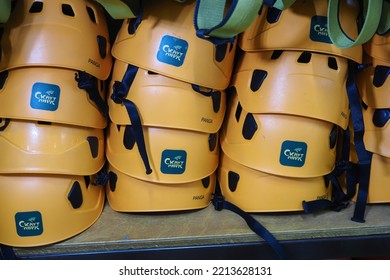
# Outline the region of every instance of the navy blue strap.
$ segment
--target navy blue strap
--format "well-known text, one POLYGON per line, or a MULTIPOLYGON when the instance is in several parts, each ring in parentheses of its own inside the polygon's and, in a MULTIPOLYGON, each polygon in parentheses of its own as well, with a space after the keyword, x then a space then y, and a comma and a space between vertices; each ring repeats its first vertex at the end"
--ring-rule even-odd
POLYGON ((370 176, 372 153, 366 150, 363 139, 365 128, 364 130, 364 125, 360 95, 356 83, 356 73, 363 66, 350 61, 349 74, 347 80, 347 92, 349 100, 353 128, 354 130, 354 143, 358 159, 359 186, 354 213, 352 220, 356 222, 365 222, 364 218, 367 200, 370 176))
POLYGON ((260 222, 255 219, 248 213, 244 211, 235 205, 223 199, 222 195, 221 195, 216 192, 212 201, 214 206, 216 210, 221 211, 222 209, 226 209, 232 211, 242 217, 246 222, 250 229, 263 239, 267 243, 271 246, 280 259, 288 259, 287 255, 284 249, 278 241, 260 222))
POLYGON ((101 114, 107 119, 108 119, 108 106, 104 99, 103 99, 99 93, 98 84, 98 79, 95 77, 85 72, 81 71, 79 71, 79 72, 75 74, 75 79, 78 83, 78 87, 86 91, 89 97, 95 104, 98 108, 101 114))
POLYGON ((4 131, 6 129, 10 122, 10 119, 6 118, 7 119, 0 118, 0 122, 1 124, 4 120, 4 124, 1 126, 0 127, 0 131, 4 131))
POLYGON ((0 259, 5 260, 16 260, 17 258, 14 251, 12 247, 5 245, 0 244, 0 259))
POLYGON ((133 128, 135 140, 137 144, 138 149, 146 170, 146 174, 151 174, 152 170, 150 165, 146 148, 141 119, 136 105, 131 101, 125 98, 126 97, 135 77, 138 70, 138 67, 129 64, 123 77, 121 82, 115 80, 113 87, 113 92, 111 98, 115 103, 124 105, 126 109, 133 128))

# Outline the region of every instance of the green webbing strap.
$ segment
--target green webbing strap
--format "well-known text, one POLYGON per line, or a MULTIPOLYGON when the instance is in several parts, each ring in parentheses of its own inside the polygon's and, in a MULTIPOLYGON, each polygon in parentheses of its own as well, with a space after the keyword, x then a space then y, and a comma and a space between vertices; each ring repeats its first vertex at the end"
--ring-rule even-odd
POLYGON ((390 0, 385 0, 383 3, 383 8, 381 17, 378 28, 377 32, 379 35, 383 35, 389 32, 390 30, 390 0))
POLYGON ((248 28, 258 15, 258 12, 263 4, 263 0, 232 0, 230 6, 226 9, 226 0, 197 0, 194 16, 195 28, 199 37, 206 39, 210 37, 214 38, 229 39, 234 38, 234 37, 248 28))
POLYGON ((11 0, 0 0, 0 23, 4 23, 9 19, 11 8, 11 0))
POLYGON ((276 0, 274 4, 273 3, 273 7, 274 7, 280 10, 284 10, 290 7, 296 0, 276 0))
MULTIPOLYGON (((364 6, 364 22, 359 34, 355 40, 349 38, 347 34, 343 31, 340 25, 339 16, 339 4, 340 0, 329 0, 328 5, 328 30, 329 36, 331 40, 337 47, 342 48, 349 48, 354 46, 363 44, 369 40, 374 36, 378 29, 381 21, 381 17, 382 13, 384 0, 363 0, 364 6)), ((385 21, 388 21, 388 15, 385 15, 385 21)), ((381 23, 385 25, 387 23, 381 23)))
POLYGON ((103 6, 103 7, 113 19, 119 19, 134 18, 137 16, 137 12, 139 9, 141 0, 123 0, 125 1, 119 0, 94 0, 99 3, 103 6))

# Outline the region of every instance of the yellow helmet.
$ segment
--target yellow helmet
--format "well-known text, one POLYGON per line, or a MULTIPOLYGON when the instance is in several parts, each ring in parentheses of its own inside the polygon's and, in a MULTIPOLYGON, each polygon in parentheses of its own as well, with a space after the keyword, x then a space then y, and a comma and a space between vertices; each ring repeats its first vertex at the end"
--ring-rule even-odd
POLYGON ((107 124, 107 106, 105 96, 105 87, 103 82, 87 74, 68 69, 43 67, 22 67, 8 70, 0 73, 0 117, 4 118, 43 121, 104 129, 107 124), (84 85, 79 85, 78 81, 89 84, 89 89, 84 89, 84 85))
POLYGON ((145 138, 145 145, 149 155, 150 164, 153 172, 149 174, 145 174, 145 167, 135 146, 135 136, 130 125, 117 125, 112 123, 109 125, 106 142, 106 156, 109 163, 119 171, 138 179, 151 182, 166 183, 186 183, 196 181, 206 177, 213 173, 217 169, 219 152, 218 135, 214 134, 203 133, 185 130, 151 127, 144 126, 143 131, 145 138))
POLYGON ((221 152, 220 163, 218 170, 218 179, 222 194, 224 199, 236 205, 243 210, 247 212, 274 212, 297 211, 303 211, 302 202, 323 199, 331 199, 331 188, 329 183, 321 176, 309 178, 298 178, 278 176, 262 172, 258 170, 250 168, 239 163, 226 155, 225 153, 221 152))
POLYGON ((1 41, 0 71, 19 67, 34 66, 45 66, 66 68, 84 71, 102 80, 108 79, 112 65, 108 28, 103 9, 95 2, 86 0, 74 1, 67 0, 63 1, 56 0, 44 1, 27 0, 25 1, 17 1, 10 18, 4 26, 4 31, 1 41))
POLYGON ((344 129, 348 126, 349 118, 349 104, 346 89, 346 80, 348 72, 348 60, 340 57, 309 52, 291 51, 265 51, 263 52, 244 52, 238 59, 231 83, 237 93, 242 107, 247 111, 253 113, 278 113, 309 117, 331 122, 338 125, 344 129))
POLYGON ((0 243, 11 246, 20 247, 29 247, 46 245, 62 241, 78 234, 90 227, 99 217, 103 209, 105 199, 104 186, 92 185, 90 176, 58 175, 28 174, 2 174, 0 177, 0 196, 2 199, 0 206, 0 243))
POLYGON ((174 79, 127 64, 116 59, 113 69, 110 87, 112 91, 109 95, 108 102, 110 119, 114 123, 124 125, 130 124, 130 120, 124 103, 117 104, 114 100, 119 93, 116 90, 116 85, 126 79, 130 71, 134 74, 130 75, 133 80, 129 90, 126 94, 125 98, 135 103, 140 113, 141 120, 143 125, 160 127, 185 129, 209 133, 216 133, 221 127, 225 113, 226 107, 226 94, 224 90, 200 89, 201 92, 197 91, 198 87, 182 81, 174 79))
POLYGON ((112 48, 112 54, 115 58, 143 69, 148 70, 176 79, 204 87, 221 90, 226 88, 229 84, 233 67, 236 45, 236 41, 217 46, 207 40, 197 37, 194 25, 194 12, 196 1, 192 0, 181 3, 174 1, 167 1, 149 0, 144 2, 144 10, 140 22, 136 20, 124 20, 112 48))
POLYGON ((363 48, 366 54, 376 59, 382 60, 388 64, 390 63, 390 36, 388 33, 383 35, 376 34, 368 41, 364 44, 363 43, 363 48))
POLYGON ((103 166, 105 162, 104 145, 104 131, 100 129, 63 125, 53 123, 16 120, 9 120, 1 119, 0 126, 0 145, 2 152, 2 156, 0 162, 0 174, 11 173, 35 173, 58 174, 81 175, 89 175, 97 173, 103 166))
POLYGON ((125 212, 146 212, 190 210, 205 208, 210 204, 212 195, 216 184, 216 176, 215 172, 204 178, 196 180, 192 182, 167 184, 167 183, 151 182, 137 179, 117 170, 113 166, 109 165, 109 180, 106 189, 107 200, 114 211, 125 212))
MULTIPOLYGON (((390 172, 389 174, 390 158, 388 157, 373 153, 371 161, 370 174, 368 192, 367 199, 367 203, 371 204, 376 203, 386 203, 390 202, 390 191, 388 187, 390 183, 390 172)), ((350 153, 352 162, 357 163, 358 159, 355 147, 352 143, 350 153)), ((358 192, 357 190, 353 200, 356 201, 358 192)), ((358 191, 359 184, 355 185, 358 191)))
POLYGON ((388 78, 390 71, 390 59, 388 62, 366 55, 364 60, 367 67, 363 68, 362 70, 357 72, 357 76, 356 81, 358 89, 362 99, 367 106, 374 108, 390 108, 390 97, 388 93, 390 89, 390 80, 388 78))
POLYGON ((238 100, 237 95, 232 95, 230 105, 228 103, 226 119, 221 131, 220 136, 221 147, 224 153, 234 160, 248 167, 267 173, 283 176, 298 177, 302 178, 311 177, 318 177, 330 173, 334 168, 336 157, 336 150, 338 134, 338 127, 331 123, 311 118, 282 114, 254 114, 246 112, 238 100))
POLYGON ((390 114, 390 108, 378 108, 364 107, 362 110, 363 118, 365 126, 364 136, 363 137, 365 145, 365 148, 369 151, 383 156, 390 157, 390 148, 388 144, 390 140, 390 126, 389 122, 390 114))
MULTIPOLYGON (((361 63, 362 59, 362 46, 357 46, 346 49, 339 48, 331 42, 328 33, 327 22, 328 7, 327 1, 319 0, 305 1, 307 0, 296 0, 293 5, 283 11, 264 5, 260 11, 259 15, 252 25, 239 35, 238 46, 245 51, 287 50, 295 50, 326 53, 341 56, 352 60, 361 63)), ((352 37, 356 37, 358 33, 358 29, 357 20, 360 9, 357 0, 351 1, 341 1, 342 9, 340 10, 344 13, 340 17, 341 24, 344 28, 345 32, 352 37)))

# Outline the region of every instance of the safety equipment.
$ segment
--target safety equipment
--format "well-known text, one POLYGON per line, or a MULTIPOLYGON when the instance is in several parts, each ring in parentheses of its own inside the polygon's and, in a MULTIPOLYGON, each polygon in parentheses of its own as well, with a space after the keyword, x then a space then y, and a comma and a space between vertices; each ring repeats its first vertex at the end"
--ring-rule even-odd
MULTIPOLYGON (((319 0, 306 1, 304 0, 297 0, 288 8, 282 11, 268 6, 263 6, 258 17, 254 21, 246 30, 239 35, 238 46, 245 51, 289 50, 297 50, 324 53, 341 56, 352 60, 361 63, 362 59, 362 47, 361 45, 345 49, 339 48, 333 44, 328 35, 328 10, 327 1, 319 0)), ((357 35, 358 30, 357 19, 360 9, 357 1, 341 1, 340 6, 342 13, 340 17, 341 24, 344 28, 346 33, 353 37, 357 35)))
POLYGON ((148 70, 176 79, 200 86, 218 90, 225 89, 229 84, 233 67, 236 45, 236 41, 214 46, 212 42, 197 37, 194 27, 193 15, 196 2, 192 0, 182 4, 175 1, 165 1, 151 0, 144 2, 144 12, 137 20, 125 20, 119 30, 115 41, 112 47, 112 54, 115 58, 143 69, 148 70))
POLYGON ((58 67, 84 71, 101 80, 106 80, 111 72, 112 62, 108 29, 103 9, 96 3, 85 0, 75 1, 61 1, 57 0, 43 1, 25 0, 27 1, 17 1, 10 18, 4 26, 4 31, 1 41, 0 72, 18 67, 37 66, 58 67))
POLYGON ((321 199, 331 199, 331 185, 321 176, 310 178, 298 178, 278 176, 262 172, 258 170, 247 167, 229 157, 221 151, 220 166, 218 170, 218 179, 224 199, 234 204, 246 212, 274 212, 297 211, 303 211, 302 201, 311 201, 321 199))
POLYGON ((363 118, 365 126, 365 130, 363 138, 365 144, 365 148, 369 151, 378 154, 382 156, 390 157, 390 148, 388 144, 390 140, 390 126, 389 122, 390 114, 390 108, 378 108, 364 107, 362 110, 363 118))
POLYGON ((213 173, 205 177, 192 182, 167 184, 140 180, 121 172, 109 165, 108 173, 109 179, 106 189, 107 199, 112 209, 116 211, 125 212, 147 212, 174 211, 191 210, 205 208, 210 204, 212 195, 214 191, 216 183, 216 174, 213 173))
POLYGON ((10 246, 21 247, 29 247, 46 245, 62 241, 78 234, 90 227, 99 217, 103 209, 105 199, 104 186, 92 184, 93 180, 92 176, 54 175, 32 174, 2 174, 0 177, 0 197, 4 198, 0 206, 0 243, 10 246))
POLYGON ((135 144, 135 136, 131 125, 118 125, 111 123, 108 128, 106 143, 106 156, 109 163, 121 172, 141 180, 162 183, 184 183, 196 181, 206 177, 213 173, 217 169, 219 153, 218 134, 212 134, 196 132, 188 130, 173 129, 143 126, 142 130, 145 136, 145 145, 149 155, 150 164, 153 172, 149 174, 145 174, 145 168, 135 144))
POLYGON ((11 4, 12 0, 0 0, 0 23, 2 23, 6 22, 9 18, 11 10, 11 4))
POLYGON ((125 97, 137 106, 143 125, 150 126, 183 129, 191 130, 208 133, 216 133, 220 128, 222 124, 226 108, 226 94, 224 90, 214 90, 206 88, 202 88, 152 72, 116 60, 114 64, 110 86, 111 92, 108 99, 109 113, 111 121, 116 124, 126 125, 131 123, 126 108, 123 103, 119 104, 115 103, 116 87, 118 83, 131 83, 129 90, 125 97))
POLYGON ((1 119, 0 125, 0 147, 2 151, 2 156, 0 162, 0 174, 13 173, 26 173, 84 175, 89 175, 97 173, 103 166, 105 162, 104 145, 104 131, 100 129, 64 125, 52 123, 1 119))
POLYGON ((348 60, 340 57, 309 52, 291 51, 265 51, 263 52, 244 52, 237 60, 231 83, 235 90, 242 106, 247 111, 253 113, 268 113, 288 114, 313 118, 336 124, 344 129, 348 126, 349 118, 349 104, 346 89, 346 82, 348 71, 348 60))
POLYGON ((390 63, 390 34, 382 35, 375 34, 368 42, 363 45, 363 48, 366 54, 374 59, 374 61, 377 60, 381 61, 387 65, 389 65, 390 63))
POLYGON ((223 152, 231 158, 243 165, 267 173, 276 175, 305 178, 322 176, 328 174, 334 169, 338 134, 338 127, 331 123, 311 118, 282 114, 255 114, 247 112, 241 105, 236 95, 230 95, 231 100, 227 110, 226 119, 220 133, 220 141, 223 152))
POLYGON ((328 0, 328 26, 329 36, 332 42, 339 48, 350 48, 354 46, 363 44, 371 39, 375 34, 384 35, 390 31, 390 1, 386 0, 369 1, 369 0, 362 1, 361 16, 360 21, 359 35, 351 37, 343 28, 344 28, 343 24, 340 24, 340 20, 344 15, 339 14, 343 11, 343 7, 340 8, 340 0, 328 0))
POLYGON ((0 73, 0 117, 4 118, 28 120, 42 121, 97 128, 104 129, 107 124, 106 113, 105 88, 104 82, 98 80, 94 77, 84 73, 62 68, 38 67, 25 67, 12 69, 0 73))
MULTIPOLYGON (((369 186, 368 189, 367 202, 368 204, 377 203, 390 203, 390 189, 388 188, 390 181, 390 175, 389 170, 390 162, 390 158, 379 154, 373 153, 372 156, 370 168, 369 186)), ((351 144, 350 154, 350 158, 351 162, 357 163, 358 161, 355 146, 351 144)), ((353 199, 355 202, 357 199, 357 192, 353 199)), ((357 191, 359 189, 359 183, 356 186, 357 191)))
POLYGON ((374 108, 390 108, 390 97, 388 93, 390 89, 390 80, 388 78, 390 71, 390 61, 386 62, 376 58, 371 57, 366 54, 364 61, 364 65, 367 65, 357 73, 356 83, 361 97, 363 102, 369 107, 374 108))

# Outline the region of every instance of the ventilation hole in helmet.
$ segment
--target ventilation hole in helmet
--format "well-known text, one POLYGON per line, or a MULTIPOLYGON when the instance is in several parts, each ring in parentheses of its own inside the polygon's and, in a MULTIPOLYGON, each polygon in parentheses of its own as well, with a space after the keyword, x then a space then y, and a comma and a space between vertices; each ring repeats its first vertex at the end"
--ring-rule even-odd
POLYGON ((263 6, 265 5, 261 5, 259 11, 258 10, 258 15, 262 15, 261 14, 263 10, 263 6))
POLYGON ((390 67, 381 65, 379 65, 375 67, 373 81, 373 85, 378 88, 379 87, 383 86, 383 85, 385 82, 390 73, 390 67))
POLYGON ((88 142, 90 147, 90 151, 93 158, 96 158, 98 156, 99 148, 99 141, 97 137, 93 136, 88 136, 87 139, 88 142))
POLYGON ((75 15, 72 7, 70 6, 72 5, 66 4, 62 4, 62 12, 64 15, 74 17, 75 15))
POLYGON ((214 151, 217 145, 218 141, 217 133, 213 133, 215 134, 210 134, 208 139, 209 145, 209 149, 211 152, 214 151))
POLYGON ((97 38, 98 47, 100 56, 103 60, 106 57, 107 53, 106 54, 107 46, 107 41, 105 37, 98 35, 97 38))
POLYGON ((215 91, 217 92, 213 92, 211 96, 213 104, 213 109, 215 113, 218 113, 220 109, 221 103, 221 92, 219 91, 215 91))
POLYGON ((372 120, 374 125, 377 127, 384 127, 389 119, 390 117, 390 109, 376 109, 373 116, 372 120))
POLYGON ((225 44, 217 45, 216 47, 215 58, 217 62, 219 62, 223 61, 226 55, 227 47, 227 43, 223 43, 225 44))
POLYGON ((52 122, 44 121, 37 121, 37 124, 42 125, 52 125, 52 122))
POLYGON ((114 192, 115 192, 116 188, 117 179, 118 179, 117 175, 114 172, 110 171, 108 175, 109 177, 109 186, 111 191, 114 192))
POLYGON ((128 34, 130 35, 135 34, 136 31, 138 27, 139 23, 139 19, 136 18, 132 18, 128 20, 128 34))
POLYGON ((334 125, 331 132, 330 133, 329 137, 330 143, 330 149, 332 149, 336 146, 338 135, 338 130, 336 125, 334 125))
POLYGON ((90 176, 84 176, 84 178, 85 184, 88 189, 89 186, 91 181, 90 176))
POLYGON ((364 110, 367 110, 368 109, 368 105, 366 104, 362 101, 361 100, 361 104, 364 110))
POLYGON ((235 114, 236 121, 239 122, 240 117, 242 112, 242 107, 240 103, 238 103, 237 106, 235 114))
POLYGON ((337 70, 338 68, 337 60, 333 57, 329 57, 328 60, 328 67, 332 69, 337 70))
POLYGON ((118 132, 121 131, 121 125, 116 125, 116 126, 118 132))
POLYGON ((228 186, 231 192, 234 192, 236 189, 240 178, 239 174, 232 171, 229 171, 228 174, 228 186))
POLYGON ((303 52, 299 57, 297 61, 299 63, 309 63, 311 59, 312 54, 309 52, 303 52))
POLYGON ((279 19, 282 12, 282 11, 276 8, 272 7, 270 7, 269 9, 268 7, 267 18, 267 22, 272 24, 277 22, 279 19))
POLYGON ((148 70, 147 73, 149 75, 158 75, 158 73, 153 71, 148 70))
POLYGON ((246 116, 243 127, 242 132, 243 137, 247 140, 251 140, 258 128, 258 126, 255 119, 251 113, 248 113, 246 116))
POLYGON ((29 13, 40 13, 43 9, 43 2, 33 2, 33 3, 29 10, 29 13))
POLYGON ((91 21, 95 23, 97 23, 96 16, 94 11, 91 7, 87 7, 87 12, 91 21))
POLYGON ((132 126, 130 125, 126 125, 125 128, 123 140, 123 144, 125 148, 129 150, 133 149, 133 148, 135 144, 135 138, 132 126))
POLYGON ((251 88, 252 92, 256 92, 259 89, 266 78, 267 76, 267 72, 263 70, 257 69, 253 71, 250 86, 250 90, 251 88))
POLYGON ((210 176, 209 176, 205 178, 204 178, 201 180, 203 187, 207 189, 210 185, 210 176))
POLYGON ((283 52, 283 50, 275 50, 272 52, 271 59, 273 60, 278 59, 281 55, 283 52))
POLYGON ((5 83, 8 77, 8 71, 4 71, 0 73, 0 89, 3 89, 5 83))
POLYGON ((324 182, 325 187, 329 187, 330 185, 330 181, 328 177, 327 176, 323 176, 324 182))
POLYGON ((81 187, 79 182, 77 180, 72 186, 68 194, 68 199, 74 209, 80 208, 83 202, 83 199, 81 187))

